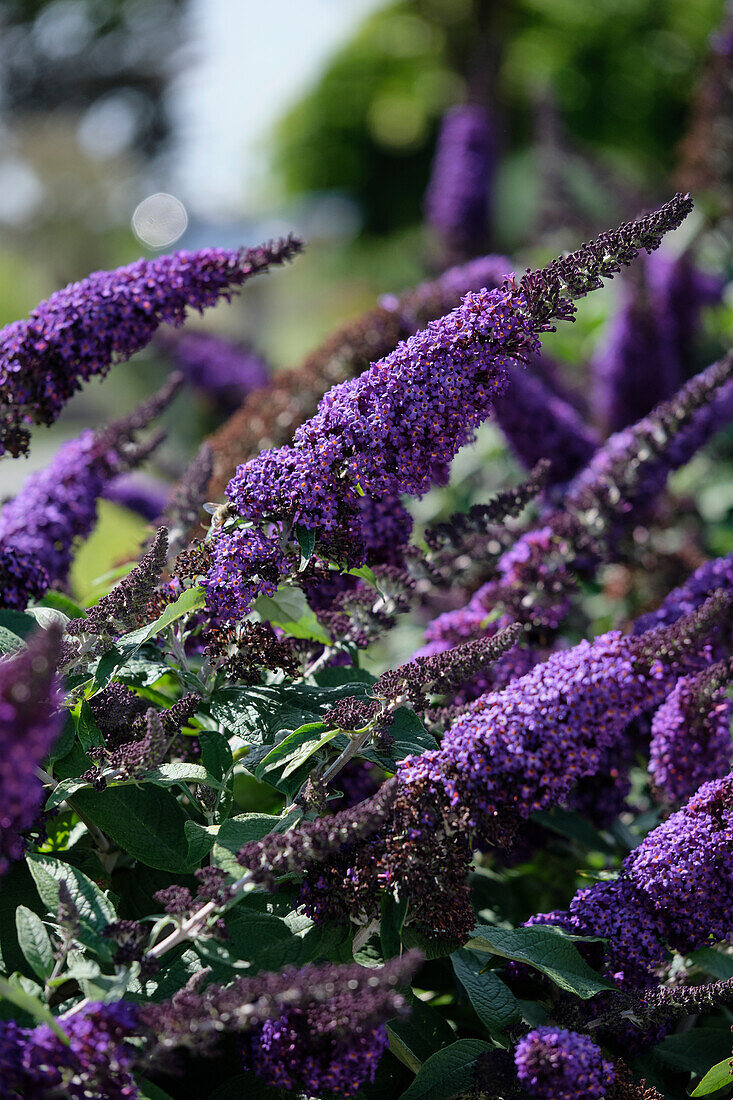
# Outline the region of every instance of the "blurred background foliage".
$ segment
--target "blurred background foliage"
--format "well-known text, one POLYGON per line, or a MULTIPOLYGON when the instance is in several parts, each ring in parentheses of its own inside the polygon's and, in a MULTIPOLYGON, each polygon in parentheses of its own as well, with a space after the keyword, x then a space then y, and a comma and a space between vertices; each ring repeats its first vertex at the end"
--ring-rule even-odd
MULTIPOLYGON (((485 103, 492 116, 499 146, 489 246, 508 255, 518 271, 669 196, 675 185, 679 149, 724 0, 411 0, 385 4, 375 0, 272 0, 266 10, 235 0, 0 0, 0 323, 22 316, 43 296, 88 272, 157 253, 134 235, 130 222, 138 202, 159 191, 175 195, 187 210, 187 229, 170 247, 249 244, 292 228, 307 238, 308 250, 292 267, 252 283, 241 297, 193 325, 248 341, 264 353, 275 368, 295 365, 335 327, 374 304, 379 295, 419 282, 441 265, 435 239, 423 221, 423 200, 440 121, 446 109, 471 97, 485 103), (295 74, 299 82, 285 104, 270 92, 295 74), (241 164, 241 178, 227 174, 230 163, 241 164)), ((54 429, 36 431, 30 458, 0 468, 0 499, 12 494, 29 471, 45 465, 61 441, 132 406, 161 382, 169 363, 152 349, 76 396, 54 429)), ((697 522, 697 552, 722 553, 733 548, 733 465, 729 432, 675 478, 682 519, 670 537, 682 545, 697 522)), ((498 431, 489 424, 476 447, 457 458, 455 483, 415 504, 421 522, 468 505, 521 476, 498 431)), ((77 596, 90 597, 91 581, 134 549, 142 529, 138 520, 117 506, 103 503, 99 528, 80 555, 73 577, 77 596)), ((188 390, 165 416, 169 439, 151 462, 153 472, 172 481, 217 417, 212 405, 188 390)), ((547 349, 583 387, 588 359, 617 298, 613 287, 581 304, 577 323, 547 337, 547 349)), ((729 344, 733 307, 729 300, 707 315, 703 365, 729 344)), ((588 606, 599 625, 630 606, 618 575, 600 592, 588 592, 588 606)), ((709 265, 732 272, 725 244, 707 256, 709 265)), ((693 218, 681 243, 700 227, 693 218)))

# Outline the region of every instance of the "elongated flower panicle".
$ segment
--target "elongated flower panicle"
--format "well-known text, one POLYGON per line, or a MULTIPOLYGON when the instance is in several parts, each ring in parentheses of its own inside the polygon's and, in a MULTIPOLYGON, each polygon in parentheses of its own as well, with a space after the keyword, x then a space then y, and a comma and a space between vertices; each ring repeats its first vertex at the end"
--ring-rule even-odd
POLYGON ((60 633, 53 627, 37 631, 28 639, 28 646, 13 656, 0 660, 0 875, 6 871, 10 862, 20 858, 23 851, 22 832, 32 825, 40 811, 43 789, 35 770, 49 752, 63 724, 63 716, 60 710, 61 698, 56 672, 60 649, 60 633))
POLYGON ((301 873, 317 865, 329 856, 360 841, 378 831, 388 819, 396 791, 396 779, 386 781, 375 795, 354 807, 312 822, 304 822, 286 833, 269 835, 260 841, 251 842, 243 846, 237 854, 237 862, 249 872, 253 880, 271 883, 274 875, 292 872, 301 873))
POLYGON ((603 1058, 600 1048, 588 1037, 558 1027, 544 1026, 531 1031, 518 1042, 515 1052, 515 1061, 518 1079, 529 1095, 540 1100, 584 1100, 588 1098, 604 1098, 615 1079, 615 1071, 612 1063, 603 1058))
POLYGON ((712 942, 723 940, 730 934, 733 893, 733 775, 704 784, 680 810, 647 835, 643 842, 624 861, 620 879, 598 883, 576 893, 566 913, 547 914, 546 922, 559 924, 582 935, 600 935, 607 938, 605 970, 621 985, 651 985, 653 971, 663 963, 669 946, 685 954, 712 942))
POLYGON ((212 398, 223 411, 230 412, 237 408, 250 392, 267 385, 270 375, 270 368, 264 360, 252 350, 216 335, 202 332, 184 332, 179 338, 163 339, 162 346, 169 353, 177 369, 181 371, 188 384, 212 398))
POLYGON ((731 720, 733 705, 725 696, 725 689, 733 674, 730 661, 722 661, 699 673, 681 678, 654 715, 650 748, 649 770, 656 788, 671 801, 678 802, 690 797, 704 781, 725 777, 730 771, 733 753, 731 742, 731 720))
POLYGON ((495 417, 514 455, 526 468, 531 469, 542 459, 548 459, 549 465, 547 480, 548 486, 566 482, 587 464, 601 441, 592 428, 587 426, 575 408, 558 395, 530 368, 509 368, 509 389, 496 403, 495 417))
POLYGON ((126 417, 96 431, 86 430, 77 438, 63 445, 47 468, 30 475, 16 497, 0 510, 0 603, 21 610, 33 599, 39 599, 50 586, 66 582, 72 559, 75 539, 88 536, 96 523, 98 499, 119 474, 142 462, 163 437, 158 435, 148 442, 137 442, 136 437, 168 404, 180 385, 180 376, 174 376, 159 392, 126 417))
POLYGON ((162 526, 157 532, 150 548, 135 567, 107 594, 100 599, 96 605, 89 609, 85 618, 71 620, 65 628, 70 635, 91 635, 102 641, 112 639, 140 625, 147 606, 159 582, 165 564, 167 551, 167 530, 162 526))
POLYGON ((125 474, 115 478, 105 487, 102 494, 103 498, 121 506, 139 515, 148 522, 152 522, 162 515, 168 496, 168 486, 158 480, 147 475, 139 474, 129 475, 125 474))
POLYGON ((287 571, 288 561, 276 537, 265 536, 255 528, 245 528, 214 540, 212 548, 212 566, 204 581, 207 594, 208 607, 217 618, 226 621, 237 621, 247 613, 255 599, 262 594, 274 596, 280 579, 287 571))
POLYGON ((141 260, 111 272, 98 272, 53 294, 33 310, 28 319, 10 324, 0 334, 0 453, 23 454, 27 449, 29 437, 28 424, 52 424, 69 398, 91 377, 105 374, 113 362, 124 360, 148 344, 160 323, 182 324, 188 308, 202 310, 229 296, 249 278, 293 257, 302 247, 298 239, 291 237, 255 248, 243 250, 205 249, 195 252, 182 251, 150 260, 141 260))
POLYGON ((449 256, 469 255, 480 251, 488 232, 489 209, 496 157, 494 131, 486 110, 478 104, 468 103, 453 108, 447 112, 442 121, 433 164, 432 173, 425 198, 425 212, 427 221, 438 233, 449 256))
POLYGON ((488 255, 461 266, 451 268, 435 280, 421 284, 398 295, 383 296, 379 305, 338 330, 324 344, 308 355, 298 368, 277 372, 267 389, 250 393, 239 410, 203 444, 210 447, 213 457, 213 471, 206 499, 219 500, 237 467, 263 449, 288 443, 294 431, 317 410, 319 400, 332 385, 359 375, 374 361, 382 358, 413 332, 456 306, 467 292, 500 286, 513 265, 505 256, 488 255))

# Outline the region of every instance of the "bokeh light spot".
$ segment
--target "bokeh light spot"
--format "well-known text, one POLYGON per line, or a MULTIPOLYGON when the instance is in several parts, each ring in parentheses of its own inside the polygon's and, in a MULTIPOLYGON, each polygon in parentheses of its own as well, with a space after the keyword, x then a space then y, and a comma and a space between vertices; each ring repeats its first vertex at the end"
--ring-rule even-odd
POLYGON ((149 196, 138 205, 132 216, 132 228, 139 241, 150 248, 159 249, 168 247, 180 238, 188 225, 188 216, 184 205, 173 195, 161 192, 149 196))

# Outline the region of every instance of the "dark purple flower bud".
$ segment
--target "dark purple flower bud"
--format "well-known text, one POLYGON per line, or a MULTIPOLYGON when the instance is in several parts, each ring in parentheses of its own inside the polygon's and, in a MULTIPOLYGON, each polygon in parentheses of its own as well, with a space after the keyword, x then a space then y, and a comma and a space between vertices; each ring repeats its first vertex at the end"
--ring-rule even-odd
POLYGON ((39 811, 43 794, 42 784, 35 771, 49 752, 61 728, 63 716, 60 710, 61 698, 56 672, 60 649, 60 636, 57 628, 36 631, 28 640, 28 646, 11 657, 0 660, 0 835, 0 874, 4 873, 10 861, 20 858, 23 851, 21 833, 32 825, 39 811))
POLYGON ((589 1098, 603 1098, 615 1079, 615 1071, 612 1063, 604 1059, 600 1049, 589 1037, 556 1027, 544 1026, 532 1031, 520 1040, 515 1050, 515 1063, 519 1080, 530 1096, 543 1100, 585 1100, 589 1098))
POLYGON ((331 854, 353 845, 375 833, 388 820, 396 791, 396 780, 388 780, 373 797, 350 809, 310 822, 303 822, 288 832, 281 834, 270 834, 262 840, 248 843, 241 848, 237 855, 237 863, 250 872, 253 881, 271 882, 273 876, 290 872, 301 873, 316 866, 331 854))
POLYGON ((477 104, 469 103, 450 109, 443 118, 434 158, 431 176, 425 198, 426 221, 439 233, 449 256, 459 257, 479 253, 487 237, 490 201, 496 160, 496 142, 492 124, 485 109, 477 104))
POLYGON ((125 728, 112 727, 110 736, 105 735, 105 746, 88 750, 88 755, 100 763, 83 774, 83 779, 102 789, 109 779, 129 779, 142 775, 164 763, 168 758, 177 735, 199 706, 200 698, 196 693, 188 693, 167 710, 159 712, 152 708, 146 709, 143 716, 135 706, 135 719, 125 728))
POLYGON ((122 506, 139 515, 148 522, 152 522, 159 518, 164 511, 168 495, 168 485, 147 475, 136 474, 117 477, 106 486, 102 494, 105 499, 122 506))
POLYGON ((194 906, 193 898, 187 887, 173 885, 172 886, 159 890, 153 895, 155 901, 162 906, 167 915, 184 917, 189 914, 194 906))
POLYGON ((96 723, 103 735, 107 747, 112 749, 129 739, 132 723, 146 712, 146 702, 128 687, 120 683, 114 682, 89 699, 89 705, 96 723))
POLYGON ((24 453, 30 436, 26 424, 52 424, 69 398, 91 377, 105 374, 113 362, 125 360, 148 343, 161 323, 182 324, 188 308, 202 310, 229 296, 250 277, 293 257, 302 247, 293 237, 249 250, 206 249, 196 252, 179 252, 149 260, 141 260, 111 272, 98 272, 57 292, 34 309, 27 320, 15 322, 0 332, 0 386, 4 399, 0 411, 0 452, 24 453))
POLYGON ((107 925, 102 931, 103 937, 115 940, 117 947, 113 960, 116 966, 128 966, 133 962, 142 960, 149 937, 149 929, 145 924, 132 920, 118 920, 107 925))
POLYGON ((67 633, 73 636, 92 635, 100 646, 111 645, 114 638, 141 625, 145 618, 145 611, 156 589, 165 566, 167 551, 167 530, 162 526, 157 532, 150 548, 135 567, 107 594, 93 607, 88 610, 86 618, 71 620, 67 625, 67 633))
POLYGON ((178 338, 165 336, 161 341, 162 345, 169 353, 175 365, 190 385, 211 397, 224 412, 231 412, 238 407, 250 392, 266 385, 270 375, 270 369, 267 363, 250 348, 244 347, 214 334, 186 331, 178 338))
POLYGON ((714 592, 718 590, 730 592, 733 588, 733 553, 702 564, 681 586, 669 593, 658 609, 641 616, 635 622, 633 628, 634 634, 640 634, 659 626, 672 624, 697 609, 714 592))
MULTIPOLYGON (((135 443, 136 433, 146 427, 168 404, 180 384, 180 378, 174 378, 155 395, 128 416, 97 431, 88 430, 61 447, 48 467, 31 475, 15 498, 4 506, 0 514, 0 580, 6 580, 1 598, 4 605, 21 609, 32 599, 39 599, 50 585, 64 583, 70 567, 76 538, 88 536, 97 521, 97 500, 120 471, 132 468, 150 454, 151 445, 135 443)), ((161 441, 158 435, 152 445, 161 441)))
POLYGON ((705 781, 725 777, 730 771, 733 753, 731 742, 731 719, 733 704, 725 696, 725 689, 733 674, 730 661, 722 661, 701 672, 681 678, 654 715, 650 748, 649 772, 657 789, 671 801, 678 802, 690 797, 705 781))
POLYGON ((532 370, 513 367, 508 370, 509 384, 507 392, 497 400, 495 406, 495 418, 516 458, 529 470, 541 459, 549 460, 547 483, 551 485, 566 482, 581 468, 587 464, 600 442, 596 433, 586 425, 577 410, 556 393, 532 370))

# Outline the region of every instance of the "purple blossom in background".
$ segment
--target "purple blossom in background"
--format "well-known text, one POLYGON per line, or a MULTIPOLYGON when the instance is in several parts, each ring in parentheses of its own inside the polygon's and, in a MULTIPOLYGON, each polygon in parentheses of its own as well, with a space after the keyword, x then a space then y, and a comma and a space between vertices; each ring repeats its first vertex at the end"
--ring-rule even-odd
POLYGON ((670 801, 678 802, 690 797, 705 781, 725 777, 731 769, 733 750, 731 743, 731 719, 733 704, 725 696, 726 683, 733 675, 729 661, 723 661, 701 672, 681 678, 654 715, 650 748, 649 771, 655 785, 670 801))
POLYGON ((62 727, 61 696, 56 677, 56 669, 60 650, 60 636, 57 629, 37 630, 29 637, 27 647, 12 656, 0 660, 0 875, 6 871, 9 863, 23 855, 22 832, 32 825, 40 810, 44 790, 35 770, 49 752, 62 727))
POLYGON ((701 314, 703 307, 717 305, 721 302, 726 280, 719 275, 703 271, 695 265, 688 250, 673 260, 659 251, 650 255, 645 264, 650 292, 658 303, 659 311, 670 337, 675 353, 679 360, 683 379, 692 376, 695 368, 695 346, 701 329, 701 314))
POLYGON ((160 517, 166 506, 169 488, 167 484, 147 475, 141 474, 117 476, 105 487, 101 495, 107 500, 120 505, 137 514, 149 522, 153 522, 160 517))
POLYGON ((212 397, 224 412, 235 411, 250 391, 266 386, 270 376, 270 369, 267 363, 251 349, 215 335, 201 332, 185 332, 178 338, 166 338, 161 341, 163 348, 167 350, 176 367, 191 386, 212 397))
POLYGON ((603 1058, 601 1050, 589 1037, 556 1027, 544 1026, 531 1031, 518 1042, 515 1052, 515 1063, 519 1081, 530 1096, 543 1100, 585 1100, 589 1098, 604 1098, 615 1079, 615 1070, 612 1063, 603 1058))
POLYGON ((39 599, 49 586, 66 582, 75 548, 75 539, 87 537, 96 524, 98 499, 117 475, 143 461, 162 438, 159 433, 148 443, 135 443, 135 435, 166 407, 181 382, 178 376, 172 378, 160 391, 128 416, 98 431, 86 430, 79 437, 64 444, 47 467, 30 475, 15 498, 5 505, 0 513, 0 580, 3 584, 0 600, 5 606, 23 610, 32 599, 39 599))
POLYGON ((479 105, 470 103, 451 108, 443 118, 436 148, 430 181, 425 195, 425 213, 427 221, 439 234, 449 254, 462 255, 480 252, 487 236, 491 193, 496 163, 496 144, 493 126, 485 109, 479 105))
POLYGON ((59 1095, 73 1100, 135 1100, 140 1094, 131 1072, 135 1048, 125 1041, 138 1033, 136 1006, 125 1002, 110 1004, 92 1003, 61 1024, 69 1041, 67 1045, 46 1023, 32 1029, 19 1028, 13 1021, 0 1021, 0 1069, 4 1097, 20 1100, 46 1100, 59 1095))
POLYGON ((618 431, 649 413, 654 406, 671 395, 680 386, 682 379, 680 360, 673 343, 673 334, 651 291, 644 270, 637 269, 621 283, 621 301, 591 362, 593 385, 592 402, 596 418, 607 434, 618 431))
POLYGON ((245 528, 215 540, 212 545, 212 566, 204 582, 208 605, 213 614, 226 621, 235 621, 243 617, 249 610, 253 601, 261 594, 274 595, 281 576, 287 571, 287 560, 276 538, 267 537, 254 528, 245 528))
POLYGON ((669 593, 658 609, 641 616, 634 622, 633 631, 637 635, 659 626, 674 623, 697 608, 716 590, 730 591, 733 587, 733 553, 703 564, 680 586, 669 593))
POLYGON ((349 995, 346 991, 339 999, 343 1003, 312 1006, 305 1010, 292 1009, 275 1020, 266 1021, 259 1032, 251 1038, 245 1049, 245 1065, 273 1086, 316 1096, 322 1095, 324 1091, 347 1097, 356 1095, 367 1081, 373 1081, 379 1061, 388 1046, 387 1030, 383 1025, 365 1034, 361 1028, 350 1034, 344 1027, 349 1011, 354 1012, 349 995))
POLYGON ((161 322, 182 325, 188 308, 202 310, 229 296, 251 277, 289 259, 301 249, 301 243, 292 237, 248 250, 205 249, 194 253, 184 251, 136 262, 110 272, 98 272, 53 294, 33 310, 27 320, 13 322, 0 332, 0 453, 22 454, 27 450, 29 435, 27 424, 52 424, 69 398, 91 377, 105 374, 113 362, 124 360, 148 344, 161 322))
POLYGON ((509 371, 509 385, 507 391, 495 402, 495 418, 515 456, 524 467, 531 470, 541 458, 548 458, 551 463, 548 476, 548 485, 567 482, 581 468, 587 464, 600 442, 596 433, 586 425, 577 410, 550 389, 546 383, 529 369, 511 367, 509 371))

